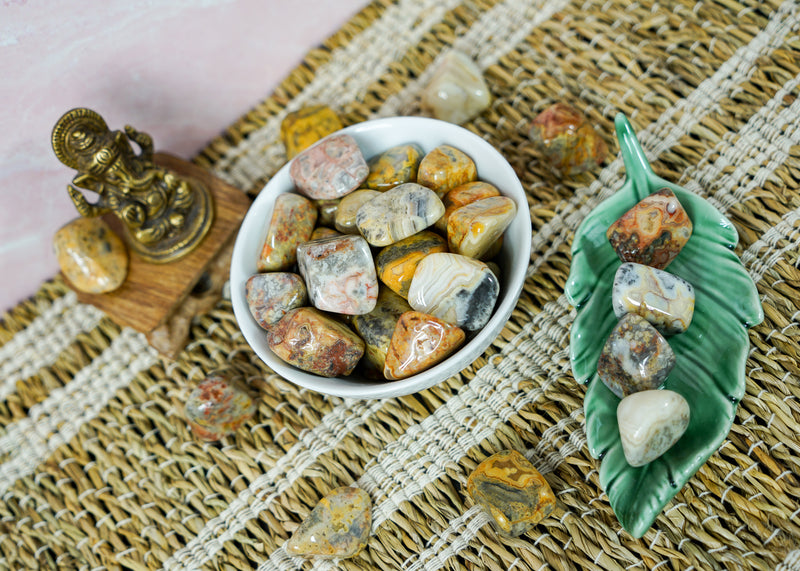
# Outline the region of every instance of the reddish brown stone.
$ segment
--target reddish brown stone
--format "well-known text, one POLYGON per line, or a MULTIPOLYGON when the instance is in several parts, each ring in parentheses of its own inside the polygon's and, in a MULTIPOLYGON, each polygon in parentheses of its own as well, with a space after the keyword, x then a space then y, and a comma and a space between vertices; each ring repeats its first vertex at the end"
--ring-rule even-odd
POLYGON ((447 323, 430 315, 415 311, 409 311, 400 316, 385 359, 384 376, 391 380, 403 379, 418 373, 442 361, 459 348, 465 339, 465 333, 461 328, 447 323))
POLYGON ((546 109, 535 118, 529 132, 529 138, 537 145, 553 167, 566 175, 582 173, 603 163, 607 152, 607 146, 584 116, 574 108, 564 103, 556 103, 546 109))

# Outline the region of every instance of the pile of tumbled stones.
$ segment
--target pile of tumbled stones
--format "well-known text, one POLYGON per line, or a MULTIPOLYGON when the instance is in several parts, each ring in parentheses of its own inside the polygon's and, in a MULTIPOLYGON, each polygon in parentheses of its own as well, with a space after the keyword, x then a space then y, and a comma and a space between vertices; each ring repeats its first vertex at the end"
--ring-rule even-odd
POLYGON ((516 204, 492 185, 479 180, 474 160, 460 150, 444 144, 425 154, 416 143, 390 148, 367 162, 355 140, 348 134, 333 134, 294 156, 289 173, 297 191, 278 194, 257 263, 258 272, 246 282, 246 297, 252 317, 267 331, 267 343, 275 355, 301 370, 327 377, 349 376, 359 363, 363 374, 371 378, 395 380, 412 376, 442 361, 460 347, 469 333, 483 328, 491 316, 500 291, 497 266, 488 261, 500 252, 503 234, 516 214, 516 204))
POLYGON ((598 375, 609 389, 621 399, 617 409, 619 432, 625 458, 631 466, 642 466, 658 458, 676 443, 687 429, 690 416, 689 404, 683 396, 671 390, 658 390, 665 382, 677 359, 665 336, 683 333, 689 327, 694 312, 695 296, 693 286, 685 280, 664 270, 678 254, 692 235, 692 222, 672 190, 665 188, 644 198, 608 228, 607 237, 623 263, 616 272, 612 290, 612 303, 615 314, 619 320, 606 341, 598 362, 598 375))

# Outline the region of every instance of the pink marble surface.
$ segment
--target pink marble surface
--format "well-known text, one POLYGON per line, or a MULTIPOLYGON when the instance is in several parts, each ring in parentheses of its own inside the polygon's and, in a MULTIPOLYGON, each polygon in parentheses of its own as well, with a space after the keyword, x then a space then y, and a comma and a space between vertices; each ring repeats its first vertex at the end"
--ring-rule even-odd
POLYGON ((52 126, 65 111, 78 106, 92 107, 102 115, 113 130, 129 124, 152 135, 156 148, 189 158, 238 117, 271 92, 311 48, 319 44, 366 4, 367 0, 202 0, 167 0, 156 3, 143 0, 109 0, 100 3, 66 2, 29 3, 24 0, 0 0, 0 145, 0 312, 35 293, 41 283, 59 271, 51 248, 54 231, 77 215, 65 188, 74 173, 57 161, 49 145, 52 126))

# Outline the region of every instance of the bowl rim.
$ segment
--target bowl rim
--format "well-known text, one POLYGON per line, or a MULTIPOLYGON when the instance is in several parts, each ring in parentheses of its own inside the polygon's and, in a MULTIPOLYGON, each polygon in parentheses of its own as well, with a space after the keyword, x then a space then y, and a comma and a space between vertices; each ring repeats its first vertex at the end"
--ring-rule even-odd
MULTIPOLYGON (((509 228, 515 227, 515 235, 529 237, 520 244, 506 239, 501 254, 511 266, 504 269, 500 297, 487 324, 454 353, 440 363, 418 374, 399 380, 361 380, 320 376, 300 370, 277 357, 266 345, 266 331, 257 324, 250 313, 244 291, 244 284, 255 272, 255 256, 248 265, 247 252, 253 250, 254 236, 261 234, 262 238, 256 247, 260 249, 271 215, 275 195, 295 190, 288 172, 293 161, 288 161, 263 187, 251 205, 238 231, 231 259, 230 279, 231 299, 237 324, 247 343, 260 359, 279 376, 303 388, 332 396, 363 399, 388 398, 416 393, 446 380, 462 371, 482 355, 504 327, 515 307, 524 285, 531 249, 531 220, 525 192, 514 170, 502 154, 483 138, 460 126, 436 119, 420 117, 389 117, 361 122, 342 129, 331 135, 347 134, 353 136, 360 146, 368 144, 358 139, 368 139, 371 145, 387 129, 409 131, 407 143, 417 143, 427 152, 438 145, 447 144, 460 149, 466 146, 478 169, 478 179, 495 184, 504 196, 510 196, 517 204, 517 213, 509 228), (488 179, 481 175, 481 163, 492 162, 488 179), (418 139, 430 139, 435 142, 414 141, 415 133, 418 139), (496 184, 497 179, 504 179, 500 185, 496 184)), ((395 144, 387 144, 379 147, 376 152, 390 148, 395 144)))

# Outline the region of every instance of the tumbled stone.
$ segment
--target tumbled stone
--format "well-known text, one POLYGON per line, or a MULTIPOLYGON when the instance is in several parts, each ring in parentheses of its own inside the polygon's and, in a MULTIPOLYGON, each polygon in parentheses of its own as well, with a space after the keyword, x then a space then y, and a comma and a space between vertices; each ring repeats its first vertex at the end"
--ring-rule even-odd
POLYGON ((320 239, 332 237, 341 236, 341 233, 333 229, 321 226, 315 228, 311 236, 310 241, 318 240, 320 239))
POLYGON ((452 189, 460 185, 477 180, 477 172, 476 165, 470 157, 460 150, 448 145, 442 145, 435 148, 425 155, 420 163, 417 175, 417 183, 427 187, 436 192, 438 196, 442 196, 452 189))
POLYGON ((451 50, 445 54, 435 70, 432 78, 423 91, 421 98, 421 108, 435 118, 457 124, 461 124, 472 119, 488 108, 491 102, 491 95, 481 72, 476 63, 461 51, 451 50))
POLYGON ((625 458, 630 465, 636 467, 648 464, 666 452, 677 442, 687 429, 690 418, 690 406, 682 395, 670 390, 646 390, 629 395, 620 402, 617 408, 617 417, 621 442, 625 458))
POLYGON ((480 256, 477 258, 481 261, 487 262, 493 259, 499 255, 502 250, 505 238, 505 234, 498 237, 495 241, 491 243, 488 249, 480 256))
POLYGON ((529 137, 539 148, 553 167, 565 175, 578 174, 592 169, 604 162, 607 152, 607 146, 583 114, 567 104, 556 103, 543 111, 535 118, 529 131, 529 137))
POLYGON ((336 214, 341 199, 321 199, 312 201, 318 210, 318 215, 317 224, 321 226, 334 227, 336 214))
POLYGON ((415 310, 432 315, 469 331, 474 331, 483 327, 490 318, 499 294, 499 282, 485 263, 461 255, 449 253, 435 253, 427 256, 421 260, 417 267, 409 289, 408 302, 415 310))
POLYGON ((257 263, 258 272, 280 271, 290 269, 296 262, 296 249, 299 244, 310 239, 317 217, 317 210, 309 200, 302 196, 292 193, 281 193, 275 200, 272 215, 257 263))
POLYGON ((64 275, 74 287, 83 292, 95 294, 107 293, 118 288, 124 283, 128 272, 129 254, 124 242, 116 235, 102 218, 92 218, 82 217, 71 221, 56 232, 53 243, 59 265, 64 275))
POLYGON ((644 318, 663 334, 670 335, 684 332, 689 326, 693 316, 695 300, 694 288, 689 282, 668 272, 640 264, 626 262, 619 267, 615 275, 612 290, 612 303, 616 317, 620 318, 626 313, 635 313, 644 318))
POLYGON ((307 294, 305 284, 301 276, 293 273, 273 272, 262 274, 257 274, 250 277, 245 284, 246 298, 251 315, 261 327, 268 329, 277 322, 290 310, 307 305, 307 294))
POLYGON ((467 492, 477 504, 483 507, 492 517, 494 523, 501 532, 509 536, 516 537, 527 532, 542 520, 552 514, 555 508, 555 497, 550 486, 534 466, 521 454, 514 450, 505 450, 491 456, 482 462, 469 477, 467 483, 467 492))
POLYGON ((413 144, 394 146, 369 161, 370 171, 365 183, 368 188, 380 191, 385 191, 405 183, 416 181, 419 164, 423 155, 423 150, 419 145, 413 144))
POLYGON ((341 487, 333 490, 321 500, 286 543, 286 552, 293 556, 313 557, 322 559, 347 558, 355 556, 365 547, 370 535, 372 522, 371 509, 371 500, 368 493, 356 487, 341 487))
POLYGON ((343 126, 339 118, 331 108, 323 105, 315 105, 302 108, 297 111, 287 114, 281 124, 280 136, 286 148, 286 156, 290 159, 326 136, 340 130, 343 126))
POLYGON ((216 441, 232 434, 255 413, 256 403, 246 392, 222 375, 214 375, 204 380, 190 394, 185 405, 185 416, 194 434, 205 440, 216 441))
POLYGON ((359 234, 359 230, 356 224, 356 216, 360 207, 365 203, 382 194, 378 191, 366 189, 360 189, 352 192, 341 199, 337 212, 335 220, 335 226, 338 231, 345 234, 359 234))
POLYGON ((395 292, 404 298, 408 298, 408 291, 418 263, 426 256, 432 253, 448 251, 446 239, 433 232, 425 230, 383 248, 375 258, 376 269, 378 277, 381 281, 395 292))
POLYGON ((440 199, 432 190, 415 183, 406 183, 383 193, 361 206, 356 217, 356 223, 360 232, 371 245, 379 247, 391 244, 408 237, 432 225, 444 212, 444 207, 440 199))
POLYGON ((291 163, 290 176, 300 192, 313 199, 338 199, 356 189, 367 177, 369 170, 365 160, 356 142, 349 134, 340 134, 330 136, 297 155, 291 163))
POLYGON ((663 188, 640 201, 609 227, 606 235, 615 251, 623 262, 634 262, 654 267, 663 270, 677 256, 692 234, 692 224, 686 212, 670 188, 663 188))
POLYGON ((490 249, 503 234, 516 215, 516 204, 511 198, 503 196, 482 199, 466 205, 453 211, 448 220, 447 231, 449 250, 451 252, 479 259, 490 249))
POLYGON ((384 369, 386 357, 398 320, 403 313, 412 310, 405 299, 386 287, 381 287, 376 306, 370 313, 353 316, 352 326, 365 343, 365 353, 361 363, 367 376, 371 378, 384 378, 384 369))
POLYGON ((435 224, 436 228, 446 234, 448 218, 453 211, 461 207, 481 199, 497 196, 501 195, 500 191, 492 184, 481 181, 474 181, 457 186, 446 193, 442 199, 443 204, 445 207, 445 213, 435 224))
POLYGON ((288 311, 281 320, 268 331, 267 342, 274 354, 289 364, 308 372, 327 377, 347 376, 351 373, 364 353, 364 341, 350 330, 347 326, 311 307, 303 307, 288 311))
POLYGON ((613 393, 621 398, 636 392, 658 388, 666 379, 676 362, 675 355, 666 339, 648 322, 638 315, 629 313, 622 317, 612 331, 605 343, 598 361, 597 371, 600 378, 613 393))
POLYGON ((374 309, 378 293, 378 283, 372 255, 368 243, 360 236, 344 235, 305 243, 298 246, 297 251, 299 271, 305 280, 310 302, 320 310, 353 315, 368 313, 374 309))
POLYGON ((395 380, 406 378, 423 371, 444 360, 462 345, 465 339, 465 332, 457 326, 448 323, 431 315, 415 311, 410 311, 401 315, 394 330, 385 360, 384 375, 386 379, 395 380))

